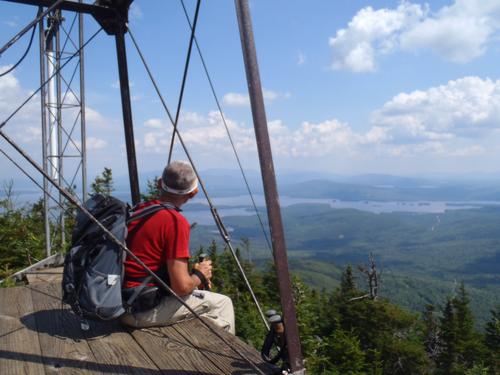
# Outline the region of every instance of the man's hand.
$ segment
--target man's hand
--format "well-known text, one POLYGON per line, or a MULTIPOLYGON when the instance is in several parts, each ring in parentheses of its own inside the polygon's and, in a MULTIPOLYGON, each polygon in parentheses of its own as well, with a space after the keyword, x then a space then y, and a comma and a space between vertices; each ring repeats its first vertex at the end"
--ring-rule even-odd
MULTIPOLYGON (((212 269, 212 261, 208 259, 207 259, 202 262, 194 264, 193 268, 198 270, 199 271, 204 275, 208 282, 208 289, 212 288, 211 287, 212 269)), ((199 288, 204 288, 204 286, 200 284, 199 288)))

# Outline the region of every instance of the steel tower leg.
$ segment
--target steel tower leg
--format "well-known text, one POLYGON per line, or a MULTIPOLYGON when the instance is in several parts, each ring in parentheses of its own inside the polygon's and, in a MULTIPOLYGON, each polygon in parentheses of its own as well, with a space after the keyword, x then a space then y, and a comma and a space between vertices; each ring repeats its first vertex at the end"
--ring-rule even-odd
MULTIPOLYGON (((42 87, 41 94, 41 119, 42 141, 42 155, 44 172, 48 173, 47 156, 47 116, 45 103, 46 93, 45 87, 42 87)), ((48 180, 44 177, 43 181, 44 193, 43 205, 44 209, 44 221, 46 257, 51 256, 51 238, 49 216, 49 205, 48 184, 48 180)), ((39 49, 40 71, 40 84, 46 81, 45 52, 45 38, 44 19, 42 18, 39 22, 39 49)), ((42 7, 40 7, 40 12, 42 11, 42 7)))
MULTIPOLYGON (((86 129, 85 90, 84 67, 84 50, 81 48, 84 43, 84 33, 83 29, 84 25, 83 20, 83 14, 79 13, 78 17, 79 31, 79 45, 80 51, 79 55, 80 63, 79 67, 80 71, 80 115, 81 137, 81 158, 82 198, 84 202, 87 198, 87 166, 86 143, 86 129)), ((81 4, 83 0, 78 0, 81 4)))
MULTIPOLYGON (((60 69, 56 75, 56 94, 57 106, 56 110, 57 120, 57 159, 58 179, 59 185, 63 186, 64 176, 64 152, 62 138, 63 129, 62 108, 62 100, 61 93, 62 89, 61 82, 61 73, 60 69)), ((59 213, 60 243, 61 249, 63 249, 65 245, 65 212, 63 208, 65 201, 64 196, 59 192, 59 213)), ((56 68, 59 69, 61 62, 60 28, 58 26, 55 36, 55 56, 56 68)), ((61 11, 57 9, 56 16, 58 19, 58 24, 62 20, 61 11)))
MULTIPOLYGON (((75 15, 67 29, 60 10, 57 10, 40 21, 40 78, 42 83, 50 77, 50 82, 41 90, 42 106, 41 110, 42 118, 42 155, 45 171, 62 186, 73 194, 79 195, 74 186, 80 187, 80 174, 82 177, 81 186, 82 202, 87 194, 86 185, 85 109, 83 63, 83 51, 80 52, 77 59, 62 70, 58 70, 64 58, 75 53, 75 50, 83 45, 83 24, 82 15, 75 15), (45 20, 49 20, 47 29, 44 24, 45 20), (79 92, 76 87, 79 81, 79 92)), ((44 215, 47 257, 54 252, 55 239, 59 239, 57 251, 63 250, 65 245, 66 219, 65 205, 66 200, 62 194, 58 194, 59 199, 55 204, 50 199, 51 187, 44 179, 44 215)))
POLYGON ((122 107, 127 155, 129 175, 131 195, 133 205, 139 203, 140 199, 140 194, 138 176, 134 138, 131 104, 129 84, 127 62, 125 40, 125 30, 122 29, 117 32, 115 36, 119 74, 121 94, 122 107))
POLYGON ((291 283, 288 267, 287 255, 280 207, 269 136, 262 90, 255 47, 248 0, 235 0, 237 14, 250 99, 260 163, 271 234, 274 258, 278 279, 281 303, 285 327, 287 348, 292 374, 301 374, 305 373, 300 344, 295 308, 292 294, 291 283))

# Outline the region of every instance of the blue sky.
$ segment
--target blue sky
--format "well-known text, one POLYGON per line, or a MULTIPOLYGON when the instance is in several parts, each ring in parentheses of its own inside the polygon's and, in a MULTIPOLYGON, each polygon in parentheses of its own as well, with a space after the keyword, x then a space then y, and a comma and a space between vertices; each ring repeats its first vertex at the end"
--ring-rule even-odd
MULTIPOLYGON (((278 1, 254 0, 250 3, 275 162, 278 169, 321 171, 346 174, 377 173, 410 175, 478 173, 497 173, 500 160, 500 63, 499 33, 500 0, 398 1, 278 1)), ((234 5, 232 1, 204 1, 201 6, 197 36, 235 142, 245 167, 255 169, 258 164, 234 5)), ((86 49, 86 92, 88 120, 89 176, 93 176, 105 166, 112 167, 116 174, 127 174, 114 39, 102 32, 86 49)), ((130 26, 158 82, 171 112, 175 110, 189 36, 189 29, 178 1, 136 0, 131 10, 130 26)), ((180 124, 180 130, 199 168, 235 168, 236 164, 197 54, 193 53, 180 124)), ((133 114, 140 172, 159 171, 166 161, 170 139, 170 126, 131 42, 127 36, 133 114)), ((28 57, 13 73, 0 79, 0 121, 4 120, 21 100, 38 87, 38 45, 36 39, 28 57)), ((37 97, 3 129, 18 141, 36 158, 40 158, 40 105, 37 97)), ((0 34, 2 45, 36 15, 34 7, 1 2, 0 34)), ((16 62, 28 43, 29 34, 0 57, 1 71, 16 62)), ((0 180, 17 174, 3 156, 0 160, 0 180)), ((99 27, 94 20, 87 16, 85 27, 87 37, 99 27)), ((195 1, 185 2, 192 16, 195 1)), ((185 158, 177 144, 175 157, 185 158)), ((71 22, 72 14, 66 13, 67 22, 71 22)))

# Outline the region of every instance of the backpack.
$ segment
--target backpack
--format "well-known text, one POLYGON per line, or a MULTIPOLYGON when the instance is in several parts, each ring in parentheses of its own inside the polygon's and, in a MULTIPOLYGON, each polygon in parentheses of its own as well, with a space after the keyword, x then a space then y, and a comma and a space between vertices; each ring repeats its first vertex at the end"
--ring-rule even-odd
MULTIPOLYGON (((124 250, 81 210, 76 214, 76 222, 73 230, 71 247, 65 257, 62 282, 63 302, 69 304, 74 312, 82 318, 107 321, 118 318, 126 312, 128 307, 122 298, 122 287, 124 275, 124 266, 125 254, 124 250)), ((133 221, 148 217, 159 210, 176 208, 165 204, 155 204, 138 211, 131 210, 130 206, 116 198, 100 194, 96 194, 84 203, 84 207, 124 245, 127 234, 127 224, 133 221)))

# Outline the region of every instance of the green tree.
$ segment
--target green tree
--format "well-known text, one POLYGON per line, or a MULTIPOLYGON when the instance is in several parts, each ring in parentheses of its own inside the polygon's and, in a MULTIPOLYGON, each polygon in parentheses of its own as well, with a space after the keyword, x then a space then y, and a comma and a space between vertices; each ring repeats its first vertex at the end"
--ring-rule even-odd
POLYGON ((32 205, 18 208, 15 205, 10 194, 4 199, 0 200, 0 255, 0 279, 5 277, 42 259, 45 254, 45 237, 42 205, 40 201, 32 205))
POLYGON ((347 299, 351 298, 359 294, 359 290, 357 288, 352 269, 351 265, 348 265, 345 270, 342 274, 341 279, 340 294, 342 298, 347 299))
POLYGON ((480 364, 476 364, 478 365, 475 365, 469 369, 466 370, 464 374, 467 375, 488 375, 489 370, 488 367, 486 367, 480 364))
POLYGON ((458 341, 465 342, 471 339, 474 331, 474 321, 470 307, 470 299, 463 282, 461 282, 457 295, 453 298, 452 303, 455 310, 457 329, 458 341))
POLYGON ((453 303, 451 299, 448 299, 443 311, 443 315, 440 320, 441 344, 440 353, 437 360, 438 373, 441 374, 448 375, 457 374, 457 359, 458 355, 457 350, 457 319, 453 303))
POLYGON ((354 334, 338 329, 331 333, 325 340, 326 344, 322 349, 322 354, 327 358, 328 368, 332 374, 359 375, 366 374, 365 354, 361 347, 359 340, 354 334))
POLYGON ((485 329, 485 342, 487 349, 489 352, 488 358, 486 362, 488 363, 491 374, 500 374, 500 305, 498 305, 493 309, 491 311, 491 319, 487 323, 485 329))
POLYGON ((426 353, 429 358, 434 362, 437 358, 439 353, 440 345, 440 333, 439 322, 436 313, 435 306, 431 304, 426 304, 422 319, 424 324, 423 337, 423 341, 426 353))
POLYGON ((91 190, 93 194, 99 193, 109 197, 114 190, 114 184, 112 172, 110 168, 105 167, 101 175, 96 176, 94 180, 91 184, 91 190))
POLYGON ((481 365, 486 358, 485 354, 486 350, 482 336, 478 333, 474 331, 474 319, 470 307, 470 298, 463 282, 461 282, 457 295, 453 299, 452 301, 456 317, 456 342, 459 367, 465 369, 472 369, 476 364, 481 365))
POLYGON ((160 195, 160 191, 158 187, 158 182, 159 178, 160 177, 156 176, 152 179, 148 179, 147 181, 146 192, 145 194, 141 193, 141 201, 149 201, 153 200, 158 199, 160 195))

